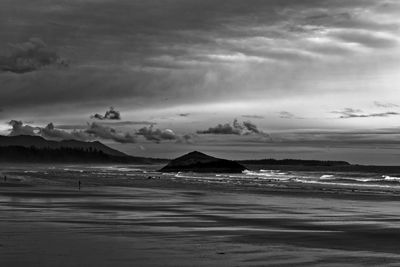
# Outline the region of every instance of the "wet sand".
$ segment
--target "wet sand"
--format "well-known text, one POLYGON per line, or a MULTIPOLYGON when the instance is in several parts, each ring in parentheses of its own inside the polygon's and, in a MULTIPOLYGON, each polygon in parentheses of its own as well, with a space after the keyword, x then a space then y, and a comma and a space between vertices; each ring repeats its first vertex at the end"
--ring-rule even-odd
POLYGON ((324 193, 305 190, 301 193, 282 189, 275 192, 265 191, 239 190, 193 184, 182 184, 140 177, 128 187, 84 183, 80 192, 72 182, 49 184, 34 183, 10 177, 7 182, 1 182, 0 191, 0 266, 383 266, 400 266, 400 202, 397 196, 380 197, 355 194, 341 198, 339 194, 324 193))

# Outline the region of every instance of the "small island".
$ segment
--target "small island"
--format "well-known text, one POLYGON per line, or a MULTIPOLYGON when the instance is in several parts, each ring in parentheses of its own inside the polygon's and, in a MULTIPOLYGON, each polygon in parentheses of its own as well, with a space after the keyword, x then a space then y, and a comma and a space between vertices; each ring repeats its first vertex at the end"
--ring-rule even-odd
POLYGON ((242 165, 234 161, 223 159, 213 157, 197 151, 194 151, 189 153, 175 159, 171 161, 164 167, 159 171, 164 172, 188 172, 211 173, 239 173, 243 172, 246 168, 242 165))

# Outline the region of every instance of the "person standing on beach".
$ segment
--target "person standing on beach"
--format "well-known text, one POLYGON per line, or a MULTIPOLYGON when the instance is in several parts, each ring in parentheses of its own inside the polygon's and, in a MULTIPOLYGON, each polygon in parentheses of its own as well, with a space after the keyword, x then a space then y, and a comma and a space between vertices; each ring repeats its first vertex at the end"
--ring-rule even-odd
POLYGON ((5 174, 4 179, 5 183, 7 180, 7 176, 5 174))
POLYGON ((81 182, 82 181, 78 180, 78 186, 80 192, 81 186, 81 182))

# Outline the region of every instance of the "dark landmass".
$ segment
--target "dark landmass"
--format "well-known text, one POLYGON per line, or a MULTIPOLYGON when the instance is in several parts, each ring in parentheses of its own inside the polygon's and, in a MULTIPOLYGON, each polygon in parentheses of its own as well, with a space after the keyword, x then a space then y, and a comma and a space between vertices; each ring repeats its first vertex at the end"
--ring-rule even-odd
POLYGON ((21 163, 99 163, 115 163, 138 164, 147 164, 164 163, 169 160, 127 156, 116 156, 104 153, 104 152, 96 149, 88 148, 71 148, 67 147, 53 148, 43 148, 15 146, 9 146, 5 147, 0 147, 0 162, 21 163))
POLYGON ((396 177, 400 175, 400 166, 394 166, 358 165, 306 165, 277 165, 271 164, 273 165, 263 164, 249 164, 241 163, 249 170, 258 170, 262 169, 271 170, 294 171, 314 171, 319 172, 323 171, 330 172, 355 172, 376 173, 380 173, 385 174, 390 173, 396 177))
POLYGON ((54 141, 45 139, 39 136, 28 136, 24 135, 16 136, 0 136, 0 162, 25 163, 113 163, 140 164, 163 164, 170 163, 159 171, 166 172, 176 172, 180 171, 205 173, 207 172, 224 173, 239 173, 246 169, 253 170, 268 169, 272 170, 303 171, 327 171, 350 172, 369 172, 384 173, 388 172, 400 175, 400 166, 353 165, 345 161, 332 161, 285 159, 281 160, 273 159, 247 160, 233 161, 212 157, 200 152, 195 151, 171 161, 167 159, 148 158, 131 156, 107 146, 98 141, 91 142, 87 142, 72 140, 54 141))
POLYGON ((244 166, 237 162, 223 159, 216 158, 197 151, 195 151, 190 153, 186 154, 171 161, 164 167, 159 171, 166 172, 188 172, 211 173, 240 173, 246 169, 244 166))
POLYGON ((328 161, 310 160, 288 159, 279 160, 275 159, 263 159, 259 160, 247 160, 237 161, 242 164, 263 165, 282 165, 303 166, 347 166, 351 165, 351 164, 345 161, 328 161))
POLYGON ((38 136, 0 136, 0 162, 25 163, 47 163, 51 162, 62 163, 115 163, 138 164, 159 164, 169 162, 165 159, 157 159, 131 156, 109 147, 97 141, 91 142, 85 142, 73 140, 65 140, 60 142, 47 140, 38 136))
POLYGON ((86 142, 74 140, 67 140, 57 141, 47 140, 39 136, 30 136, 26 135, 12 136, 0 136, 0 147, 4 147, 15 146, 29 148, 34 147, 38 149, 46 148, 47 149, 73 148, 81 149, 81 148, 101 151, 108 155, 117 156, 128 156, 127 154, 111 148, 97 141, 91 142, 86 142))

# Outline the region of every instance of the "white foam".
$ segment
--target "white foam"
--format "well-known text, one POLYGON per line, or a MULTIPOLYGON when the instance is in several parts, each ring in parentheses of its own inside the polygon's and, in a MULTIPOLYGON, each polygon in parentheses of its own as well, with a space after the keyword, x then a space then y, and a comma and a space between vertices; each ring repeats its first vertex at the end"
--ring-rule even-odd
POLYGON ((335 179, 334 176, 335 175, 324 175, 320 176, 320 179, 323 180, 330 180, 335 179))
POLYGON ((392 176, 384 175, 381 177, 384 178, 385 181, 393 181, 400 182, 400 177, 396 177, 392 176))
POLYGON ((264 172, 258 172, 246 170, 242 172, 243 174, 251 176, 264 176, 269 177, 273 176, 273 174, 264 172))
POLYGON ((372 178, 350 178, 348 179, 353 180, 361 182, 377 182, 382 181, 382 179, 372 178))
POLYGON ((367 184, 346 183, 336 182, 338 183, 332 182, 324 182, 308 180, 299 180, 298 178, 297 182, 301 183, 316 184, 326 185, 341 186, 346 187, 350 186, 357 187, 369 187, 388 188, 392 188, 392 186, 388 185, 367 184))

